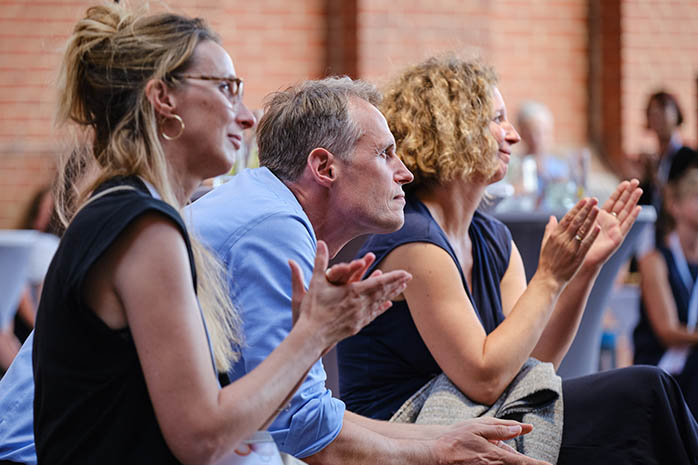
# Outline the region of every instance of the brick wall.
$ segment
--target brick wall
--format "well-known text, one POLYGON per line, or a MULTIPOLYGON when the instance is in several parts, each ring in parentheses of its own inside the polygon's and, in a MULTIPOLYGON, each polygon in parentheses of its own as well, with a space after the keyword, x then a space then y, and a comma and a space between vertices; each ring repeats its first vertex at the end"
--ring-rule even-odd
POLYGON ((489 49, 491 2, 484 0, 463 1, 451 0, 435 0, 428 2, 417 0, 360 0, 358 10, 358 44, 359 48, 358 65, 359 73, 362 78, 381 83, 404 66, 445 51, 458 51, 467 50, 477 53, 483 53, 489 49))
MULTIPOLYGON (((56 156, 70 146, 66 138, 54 131, 52 121, 55 104, 54 82, 63 44, 70 33, 75 22, 93 2, 84 0, 1 0, 0 5, 0 228, 15 227, 34 192, 52 179, 56 156)), ((282 88, 290 83, 323 75, 325 68, 325 0, 234 0, 174 0, 167 3, 169 8, 177 12, 204 17, 221 36, 225 48, 230 52, 238 71, 246 81, 246 102, 252 109, 261 106, 263 98, 269 91, 282 88)), ((153 11, 164 7, 157 2, 152 2, 153 11)), ((130 2, 136 6, 140 0, 130 2)))
POLYGON ((580 145, 585 143, 587 132, 585 115, 587 111, 587 0, 552 1, 546 0, 450 1, 425 2, 416 0, 402 0, 398 9, 394 0, 363 0, 359 8, 359 72, 362 77, 382 83, 400 67, 445 51, 453 51, 479 55, 495 67, 500 78, 500 85, 511 116, 515 115, 521 100, 534 99, 547 104, 556 116, 557 140, 562 145, 580 145))
POLYGON ((0 79, 0 227, 15 227, 28 201, 38 187, 49 182, 51 178, 56 150, 59 145, 52 127, 52 118, 54 106, 52 83, 55 77, 59 54, 57 48, 66 38, 75 17, 76 2, 4 1, 0 6, 0 79))
POLYGON ((510 116, 514 117, 522 100, 531 99, 543 102, 550 108, 555 118, 555 141, 562 146, 579 146, 587 143, 587 73, 588 67, 587 0, 501 0, 494 2, 490 25, 491 47, 491 62, 499 73, 501 87, 510 116))
MULTIPOLYGON (((246 84, 246 101, 251 108, 259 107, 265 94, 302 79, 319 77, 327 73, 346 73, 382 83, 402 66, 448 50, 476 52, 496 67, 501 79, 500 85, 512 117, 523 99, 537 99, 550 106, 556 117, 556 137, 559 144, 567 146, 583 145, 599 120, 596 113, 614 116, 603 119, 605 135, 623 135, 611 157, 647 148, 649 143, 643 128, 643 110, 647 94, 661 85, 678 94, 687 117, 685 134, 690 141, 696 141, 696 79, 698 75, 698 0, 433 0, 429 2, 414 0, 172 0, 167 3, 171 9, 206 18, 220 34, 246 84), (611 75, 615 98, 594 101, 589 69, 594 69, 594 55, 590 50, 590 35, 603 16, 590 15, 590 5, 603 5, 620 4, 618 18, 610 18, 617 26, 619 38, 606 44, 618 48, 617 76, 611 75)), ((66 150, 67 142, 51 128, 54 102, 52 83, 60 56, 60 48, 75 22, 92 0, 0 0, 0 228, 13 227, 36 187, 50 180, 56 154, 66 150)), ((600 141, 601 145, 611 147, 612 137, 600 141)), ((153 8, 162 8, 159 2, 152 1, 153 8)))

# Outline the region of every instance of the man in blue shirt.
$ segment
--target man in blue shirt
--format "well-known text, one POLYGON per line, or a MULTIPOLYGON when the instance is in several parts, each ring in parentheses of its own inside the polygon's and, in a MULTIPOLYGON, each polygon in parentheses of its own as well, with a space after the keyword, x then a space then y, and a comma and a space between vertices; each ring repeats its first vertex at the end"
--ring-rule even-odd
MULTIPOLYGON (((402 185, 411 181, 413 177, 396 155, 394 139, 383 116, 374 106, 381 96, 369 84, 347 78, 330 78, 322 81, 310 81, 274 95, 268 104, 258 129, 259 158, 262 168, 244 171, 192 204, 185 216, 195 233, 224 263, 228 270, 231 295, 241 314, 245 338, 240 361, 229 374, 234 381, 255 368, 286 337, 292 326, 291 297, 291 276, 287 263, 291 258, 302 267, 307 284, 312 272, 317 239, 325 240, 332 257, 350 240, 364 234, 394 231, 402 226, 404 201, 402 185)), ((332 397, 325 385, 326 374, 319 361, 312 367, 297 393, 268 428, 281 450, 312 463, 455 463, 487 452, 507 463, 537 463, 530 459, 495 446, 483 438, 500 439, 518 434, 521 426, 480 420, 454 427, 397 424, 371 420, 346 411, 343 402, 332 397)))

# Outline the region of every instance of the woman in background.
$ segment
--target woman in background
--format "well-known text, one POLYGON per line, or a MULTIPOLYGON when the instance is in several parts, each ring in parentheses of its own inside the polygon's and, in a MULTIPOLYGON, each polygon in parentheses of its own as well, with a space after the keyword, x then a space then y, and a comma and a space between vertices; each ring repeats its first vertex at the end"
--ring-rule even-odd
POLYGON ((30 258, 29 273, 27 290, 23 293, 15 319, 14 332, 20 342, 24 342, 33 328, 36 313, 36 309, 41 291, 43 280, 51 260, 58 246, 60 234, 63 232, 55 212, 53 195, 51 188, 47 186, 38 190, 32 199, 20 226, 21 229, 38 231, 40 234, 30 258))
POLYGON ((655 249, 647 254, 644 259, 647 265, 642 274, 642 295, 640 320, 634 332, 634 363, 657 365, 674 375, 682 389, 687 402, 694 415, 698 415, 698 335, 695 328, 698 317, 698 292, 696 284, 698 273, 698 168, 694 167, 686 170, 668 184, 664 200, 665 209, 670 220, 670 229, 655 249))

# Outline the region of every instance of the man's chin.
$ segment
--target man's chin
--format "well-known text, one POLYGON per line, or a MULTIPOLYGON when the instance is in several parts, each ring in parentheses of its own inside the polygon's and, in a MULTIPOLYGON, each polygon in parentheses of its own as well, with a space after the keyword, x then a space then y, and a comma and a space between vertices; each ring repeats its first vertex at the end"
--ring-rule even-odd
POLYGON ((399 218, 397 217, 384 222, 376 233, 381 234, 385 234, 397 231, 404 225, 404 215, 400 215, 399 218))

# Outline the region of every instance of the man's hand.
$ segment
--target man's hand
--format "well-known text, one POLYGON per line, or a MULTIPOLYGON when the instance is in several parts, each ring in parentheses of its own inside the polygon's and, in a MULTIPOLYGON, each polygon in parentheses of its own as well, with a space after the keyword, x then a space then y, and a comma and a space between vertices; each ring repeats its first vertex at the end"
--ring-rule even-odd
POLYGON ((374 259, 372 254, 348 264, 345 268, 335 272, 340 283, 332 283, 327 276, 328 250, 324 241, 318 241, 315 262, 309 288, 305 290, 301 268, 290 259, 292 286, 292 308, 294 325, 300 324, 301 319, 314 328, 312 332, 324 347, 324 353, 340 340, 354 334, 391 306, 391 300, 403 292, 412 275, 399 269, 384 274, 377 270, 365 279, 359 280, 374 259))
POLYGON ((433 463, 440 463, 464 465, 482 465, 499 464, 522 465, 546 465, 547 463, 531 458, 519 453, 501 441, 504 441, 532 431, 532 426, 508 420, 500 420, 492 418, 477 418, 458 425, 437 439, 433 447, 433 463))
POLYGON ((368 268, 372 265, 375 260, 375 255, 369 252, 359 259, 355 259, 348 263, 339 263, 327 269, 325 274, 328 281, 333 284, 337 285, 346 284, 359 281, 366 272, 368 268))

